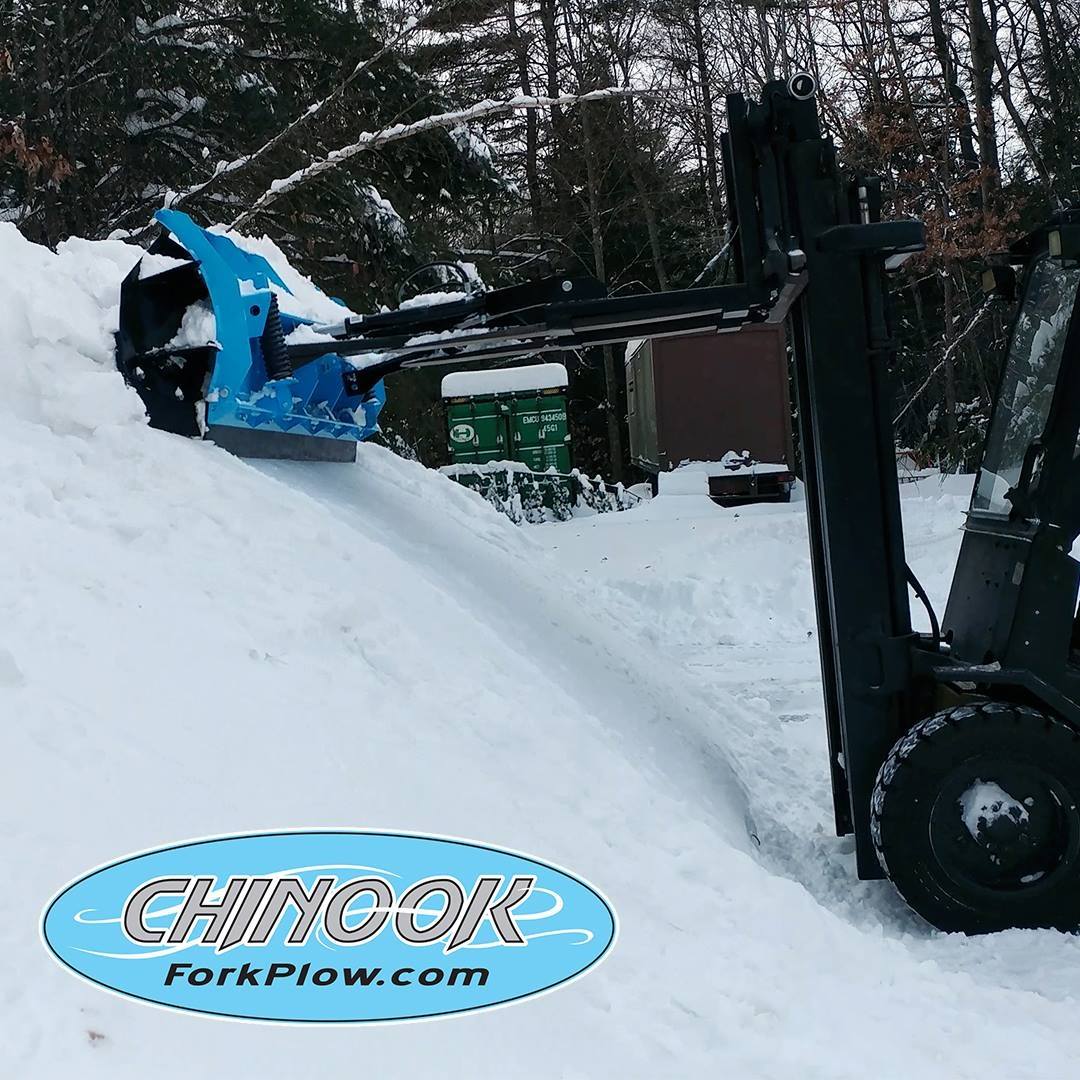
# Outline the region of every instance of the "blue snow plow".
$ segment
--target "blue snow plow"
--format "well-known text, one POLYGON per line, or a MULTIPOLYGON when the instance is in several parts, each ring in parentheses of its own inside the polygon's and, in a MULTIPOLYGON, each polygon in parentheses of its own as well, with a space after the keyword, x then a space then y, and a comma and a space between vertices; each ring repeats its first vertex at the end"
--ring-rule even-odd
POLYGON ((152 426, 183 435, 208 438, 239 456, 329 461, 353 461, 357 442, 374 434, 385 397, 382 379, 404 368, 507 360, 646 337, 728 330, 767 317, 768 291, 740 285, 612 297, 595 278, 558 275, 492 290, 476 287, 458 264, 437 261, 417 270, 457 268, 463 290, 410 298, 397 309, 356 316, 337 304, 282 262, 277 269, 250 242, 240 243, 218 232, 203 230, 181 211, 163 210, 155 216, 164 229, 122 284, 116 365, 144 401, 152 426))
MULTIPOLYGON (((122 284, 119 330, 116 336, 118 369, 141 396, 152 426, 186 436, 202 436, 241 456, 332 461, 353 461, 357 442, 374 434, 385 396, 382 380, 347 385, 344 375, 353 365, 333 351, 334 343, 324 326, 339 306, 306 282, 299 298, 265 257, 242 247, 227 236, 200 228, 187 214, 176 210, 161 210, 154 216, 164 229, 122 284), (290 356, 287 341, 293 339, 313 347, 303 359, 290 356)), ((342 307, 338 324, 350 313, 342 307)))

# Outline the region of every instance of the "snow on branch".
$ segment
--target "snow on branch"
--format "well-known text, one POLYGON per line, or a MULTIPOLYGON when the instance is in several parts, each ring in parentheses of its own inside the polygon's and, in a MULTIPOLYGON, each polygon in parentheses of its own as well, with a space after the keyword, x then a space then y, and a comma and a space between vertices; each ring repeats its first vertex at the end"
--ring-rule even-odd
POLYGON ((408 124, 398 124, 373 132, 364 132, 353 143, 330 152, 326 157, 315 161, 287 177, 277 180, 242 214, 231 223, 231 228, 239 228, 280 199, 364 152, 432 131, 454 127, 481 119, 517 111, 569 105, 630 96, 644 92, 635 88, 616 87, 598 90, 579 95, 567 94, 551 97, 520 95, 501 101, 485 100, 463 109, 435 114, 408 124))
POLYGON ((991 310, 991 301, 988 296, 974 315, 966 327, 948 346, 939 362, 934 366, 926 378, 895 417, 892 423, 896 426, 930 384, 936 375, 951 357, 961 343, 967 338, 980 322, 985 314, 991 310))
POLYGON ((725 226, 724 235, 724 243, 718 252, 710 258, 701 271, 691 283, 691 288, 696 287, 714 273, 721 261, 730 251, 735 235, 731 230, 729 226, 725 226))

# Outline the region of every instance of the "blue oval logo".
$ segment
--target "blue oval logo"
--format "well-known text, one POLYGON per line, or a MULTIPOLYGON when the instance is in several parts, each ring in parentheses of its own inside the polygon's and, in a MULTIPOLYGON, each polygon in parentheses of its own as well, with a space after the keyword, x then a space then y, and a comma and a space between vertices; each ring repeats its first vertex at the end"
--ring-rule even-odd
POLYGON ((470 842, 421 834, 324 830, 246 834, 193 841, 134 855, 88 873, 62 890, 47 906, 41 923, 44 942, 62 964, 101 987, 160 1006, 227 1017, 272 1022, 348 1023, 417 1020, 509 1004, 563 985, 592 968, 609 950, 616 936, 615 913, 597 890, 568 872, 531 857, 470 842))

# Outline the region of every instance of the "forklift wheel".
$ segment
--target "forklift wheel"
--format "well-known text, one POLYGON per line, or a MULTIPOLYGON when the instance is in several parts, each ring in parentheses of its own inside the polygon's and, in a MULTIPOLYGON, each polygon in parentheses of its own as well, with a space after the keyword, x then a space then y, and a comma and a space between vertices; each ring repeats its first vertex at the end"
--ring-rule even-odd
POLYGON ((878 773, 871 804, 871 832, 881 865, 909 905, 938 929, 978 934, 1014 927, 1052 927, 1068 931, 1080 925, 1080 734, 1062 722, 1027 707, 994 701, 951 708, 919 722, 895 745, 878 773))

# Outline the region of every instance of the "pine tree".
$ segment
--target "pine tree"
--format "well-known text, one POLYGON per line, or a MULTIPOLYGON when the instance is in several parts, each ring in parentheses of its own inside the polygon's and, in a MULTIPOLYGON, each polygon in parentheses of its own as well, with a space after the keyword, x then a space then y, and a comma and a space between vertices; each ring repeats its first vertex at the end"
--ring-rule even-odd
MULTIPOLYGON (((197 0, 180 8, 167 0, 100 0, 81 8, 53 0, 13 0, 0 17, 0 212, 33 238, 51 244, 70 234, 143 238, 155 208, 176 205, 207 223, 230 222, 276 181, 361 133, 444 110, 456 104, 434 80, 420 76, 393 47, 350 80, 360 61, 377 56, 396 29, 380 24, 368 7, 353 11, 322 0, 266 0, 255 11, 235 0, 197 0), (330 102, 306 119, 313 104, 330 102)), ((500 186, 497 171, 461 133, 434 132, 361 157, 277 203, 246 227, 272 235, 304 271, 357 306, 393 299, 394 283, 416 264, 444 251, 444 236, 470 217, 476 201, 500 186)))

